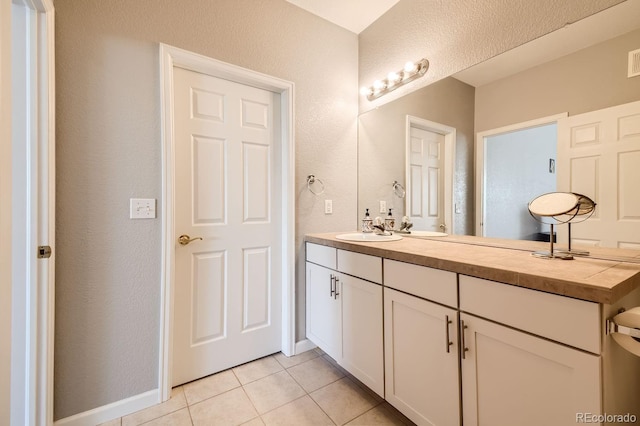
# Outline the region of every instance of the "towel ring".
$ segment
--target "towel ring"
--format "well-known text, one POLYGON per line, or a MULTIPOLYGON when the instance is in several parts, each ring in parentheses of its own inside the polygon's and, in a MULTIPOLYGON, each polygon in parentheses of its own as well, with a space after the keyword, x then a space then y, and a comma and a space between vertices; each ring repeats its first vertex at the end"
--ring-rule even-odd
POLYGON ((394 181, 392 185, 394 193, 394 194, 400 198, 404 198, 406 194, 406 191, 402 184, 401 185, 398 181, 394 181))
POLYGON ((311 193, 315 195, 319 195, 323 193, 325 189, 325 188, 324 184, 321 179, 317 178, 316 179, 314 175, 309 175, 307 178, 307 187, 311 193), (315 191, 312 189, 312 185, 316 184, 314 183, 318 183, 320 185, 320 189, 315 191))

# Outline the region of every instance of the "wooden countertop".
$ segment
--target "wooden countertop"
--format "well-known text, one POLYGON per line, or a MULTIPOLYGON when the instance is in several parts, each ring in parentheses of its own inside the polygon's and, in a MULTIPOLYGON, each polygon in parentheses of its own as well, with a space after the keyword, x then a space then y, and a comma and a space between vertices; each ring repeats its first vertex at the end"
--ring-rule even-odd
POLYGON ((530 241, 518 241, 454 235, 443 237, 422 238, 403 236, 403 240, 383 242, 355 242, 339 240, 334 237, 346 232, 311 234, 305 235, 305 241, 386 258, 454 272, 467 275, 604 304, 612 304, 640 286, 640 251, 589 247, 590 257, 576 257, 572 260, 550 259, 539 258, 531 255, 532 251, 549 250, 549 244, 530 241))

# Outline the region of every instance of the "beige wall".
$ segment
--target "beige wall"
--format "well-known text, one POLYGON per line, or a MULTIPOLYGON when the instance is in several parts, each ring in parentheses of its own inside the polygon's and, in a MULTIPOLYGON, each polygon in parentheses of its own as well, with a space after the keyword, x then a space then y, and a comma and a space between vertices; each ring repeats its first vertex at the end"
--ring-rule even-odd
POLYGON ((388 72, 401 69, 404 63, 426 57, 430 62, 430 69, 424 77, 372 102, 367 101, 363 95, 360 99, 360 111, 363 112, 413 91, 550 32, 618 3, 623 0, 534 0, 518 0, 446 1, 400 0, 392 9, 359 35, 359 85, 371 85, 374 80, 384 78, 388 72))
POLYGON ((393 195, 392 184, 394 180, 405 183, 405 150, 406 116, 410 115, 450 126, 456 128, 456 154, 453 202, 460 207, 461 213, 454 216, 455 229, 447 231, 458 234, 471 234, 473 230, 474 207, 473 200, 473 192, 468 189, 473 188, 474 88, 453 78, 446 78, 359 116, 358 195, 359 220, 363 218, 365 209, 369 207, 372 217, 381 216, 378 209, 380 200, 385 200, 388 207, 394 208, 394 216, 399 219, 404 213, 405 200, 393 195))
MULTIPOLYGON (((356 196, 357 36, 281 0, 82 0, 56 0, 57 168, 57 229, 55 375, 55 419, 60 419, 157 388, 161 252, 161 210, 156 220, 132 221, 127 217, 130 197, 161 198, 161 151, 158 43, 164 43, 295 82, 296 190, 297 305, 304 309, 304 284, 302 240, 304 233, 354 228, 356 217, 356 196), (311 173, 325 181, 326 192, 317 198, 305 191, 305 177, 311 173), (333 199, 333 215, 323 214, 323 198, 333 199)), ((298 312, 298 337, 304 337, 304 310, 298 312)))
POLYGON ((11 149, 12 145, 11 132, 11 0, 0 0, 0 237, 0 348, 0 412, 0 424, 6 425, 10 424, 11 366, 11 326, 12 308, 11 304, 12 268, 11 240, 12 182, 11 149))
POLYGON ((640 48, 640 29, 520 73, 476 89, 476 102, 475 125, 476 132, 483 131, 564 112, 574 115, 639 100, 640 96, 640 77, 627 78, 627 66, 628 52, 640 48))

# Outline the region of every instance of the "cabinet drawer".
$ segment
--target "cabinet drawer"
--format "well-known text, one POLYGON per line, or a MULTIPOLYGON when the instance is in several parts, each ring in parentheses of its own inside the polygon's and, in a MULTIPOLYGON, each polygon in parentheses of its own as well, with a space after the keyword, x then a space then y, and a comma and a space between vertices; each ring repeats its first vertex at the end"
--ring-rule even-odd
POLYGON ((337 254, 337 267, 338 271, 380 284, 382 283, 382 259, 379 257, 338 249, 337 254))
POLYGON ((419 297, 447 305, 453 307, 457 307, 457 278, 455 273, 417 265, 384 259, 384 285, 419 297))
POLYGON ((311 243, 306 243, 306 260, 335 270, 336 268, 336 249, 332 247, 311 243))
POLYGON ((467 276, 459 275, 460 291, 460 309, 465 312, 477 315, 519 329, 598 354, 601 352, 600 339, 601 324, 600 323, 599 304, 571 298, 467 276))

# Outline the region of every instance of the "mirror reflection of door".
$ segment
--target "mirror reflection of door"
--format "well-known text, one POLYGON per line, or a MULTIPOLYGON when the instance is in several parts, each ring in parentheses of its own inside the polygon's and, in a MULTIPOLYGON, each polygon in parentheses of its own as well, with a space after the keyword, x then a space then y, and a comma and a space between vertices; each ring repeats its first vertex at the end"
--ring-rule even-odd
POLYGON ((549 241, 549 229, 532 218, 528 212, 527 205, 533 199, 542 194, 556 191, 556 181, 555 166, 557 139, 557 124, 554 122, 549 124, 516 130, 484 137, 484 180, 482 200, 483 207, 482 236, 510 239, 549 241))
POLYGON ((452 203, 453 161, 454 157, 455 129, 444 125, 415 117, 407 116, 407 123, 406 206, 406 213, 413 225, 414 230, 445 232, 453 232, 452 203))

